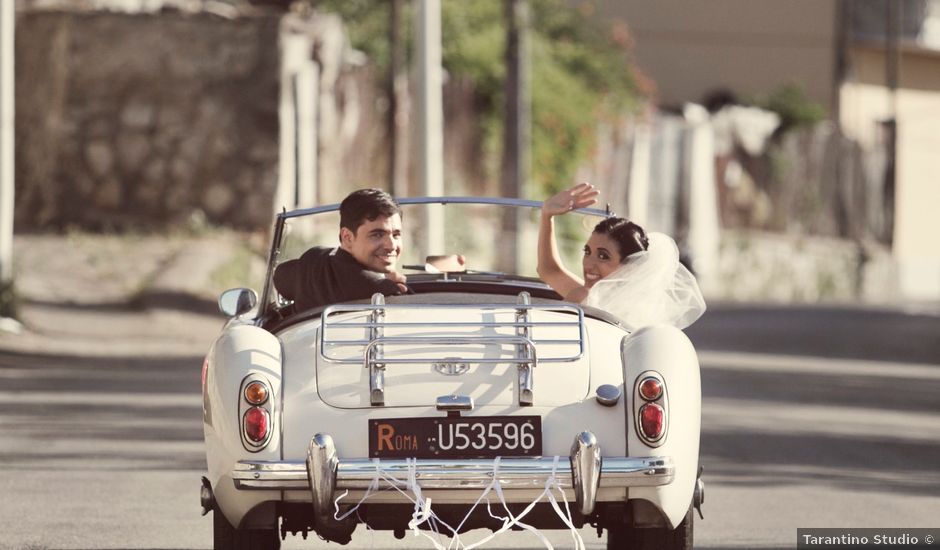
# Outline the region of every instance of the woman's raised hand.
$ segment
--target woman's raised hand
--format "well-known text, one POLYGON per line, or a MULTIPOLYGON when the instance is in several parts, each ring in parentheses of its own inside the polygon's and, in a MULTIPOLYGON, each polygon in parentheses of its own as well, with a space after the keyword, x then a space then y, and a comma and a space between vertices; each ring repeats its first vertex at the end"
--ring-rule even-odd
POLYGON ((543 215, 552 216, 563 214, 575 209, 587 207, 597 202, 596 196, 600 193, 592 184, 586 183, 580 183, 568 189, 558 193, 543 202, 542 211, 543 215))

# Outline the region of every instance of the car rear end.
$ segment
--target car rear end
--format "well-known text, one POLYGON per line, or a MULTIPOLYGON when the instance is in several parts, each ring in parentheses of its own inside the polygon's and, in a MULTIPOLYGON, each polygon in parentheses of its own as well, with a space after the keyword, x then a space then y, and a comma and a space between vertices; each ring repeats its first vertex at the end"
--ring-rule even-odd
MULTIPOLYGON (((586 316, 579 306, 549 301, 533 304, 525 293, 510 301, 497 295, 409 297, 327 308, 316 321, 296 324, 278 333, 281 373, 271 385, 271 409, 265 426, 270 438, 239 456, 229 456, 228 474, 240 505, 231 507, 231 524, 279 516, 285 532, 316 531, 325 538, 345 543, 359 519, 374 528, 402 532, 414 518, 415 499, 431 503, 438 520, 461 529, 499 526, 488 513, 469 512, 483 494, 517 512, 542 498, 527 517, 530 525, 547 528, 620 522, 636 508, 640 520, 652 526, 676 527, 688 510, 696 477, 698 436, 698 372, 694 352, 681 332, 661 326, 630 335, 616 325, 586 316), (560 517, 545 498, 547 487, 557 499, 571 502, 570 517, 560 517)), ((243 422, 241 438, 250 437, 243 422)))

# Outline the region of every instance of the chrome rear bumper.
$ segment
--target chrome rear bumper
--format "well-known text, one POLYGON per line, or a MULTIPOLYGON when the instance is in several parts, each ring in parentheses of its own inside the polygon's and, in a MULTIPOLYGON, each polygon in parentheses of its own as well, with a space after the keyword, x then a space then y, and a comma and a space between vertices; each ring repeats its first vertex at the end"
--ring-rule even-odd
MULTIPOLYGON (((421 489, 482 490, 491 483, 494 473, 494 459, 468 459, 454 460, 420 459, 409 464, 409 460, 391 459, 338 459, 331 436, 317 433, 309 443, 307 461, 239 461, 231 474, 238 490, 311 490, 315 510, 318 515, 329 510, 336 491, 367 489, 375 477, 378 466, 386 474, 382 479, 383 487, 394 485, 406 489, 409 470, 413 467, 421 489)), ((588 431, 576 435, 568 461, 563 459, 556 464, 554 457, 509 457, 500 459, 497 476, 504 491, 523 489, 542 489, 553 474, 560 487, 574 490, 580 512, 587 515, 593 512, 598 489, 659 486, 669 484, 674 478, 674 466, 671 457, 600 457, 600 448, 594 435, 588 431)))

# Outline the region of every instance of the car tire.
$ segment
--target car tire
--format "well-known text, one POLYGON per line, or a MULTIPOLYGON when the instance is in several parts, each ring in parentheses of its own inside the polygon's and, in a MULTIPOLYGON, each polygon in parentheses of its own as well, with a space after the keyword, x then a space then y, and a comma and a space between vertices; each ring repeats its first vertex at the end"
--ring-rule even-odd
POLYGON ((219 510, 213 510, 213 550, 279 550, 281 541, 276 529, 238 529, 232 526, 219 510))
POLYGON ((607 550, 693 550, 693 521, 691 508, 676 529, 671 529, 667 527, 657 528, 638 528, 622 524, 608 526, 607 545, 607 550))

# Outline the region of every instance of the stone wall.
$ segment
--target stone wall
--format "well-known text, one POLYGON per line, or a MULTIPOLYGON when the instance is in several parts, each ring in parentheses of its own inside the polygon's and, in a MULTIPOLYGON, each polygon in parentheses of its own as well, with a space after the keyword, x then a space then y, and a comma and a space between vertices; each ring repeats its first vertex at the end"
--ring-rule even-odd
MULTIPOLYGON (((385 77, 364 59, 350 63, 344 29, 323 17, 248 10, 236 17, 168 10, 152 14, 31 10, 17 15, 17 148, 16 231, 75 228, 95 230, 168 229, 199 219, 215 225, 254 229, 270 227, 274 211, 340 201, 349 191, 366 186, 388 188, 388 102, 383 89, 385 77), (281 83, 284 60, 278 33, 291 25, 305 28, 317 76, 320 99, 315 99, 315 152, 291 149, 290 154, 313 159, 315 176, 300 179, 313 187, 298 204, 292 202, 294 181, 285 182, 291 189, 278 189, 281 83)), ((483 135, 473 83, 454 77, 445 84, 445 177, 449 194, 497 193, 481 162, 483 135)), ((407 151, 403 196, 420 194, 415 178, 414 150, 407 151)), ((406 112, 401 123, 410 135, 412 113, 406 112)))
POLYGON ((261 14, 228 19, 206 14, 162 13, 156 16, 93 12, 75 13, 34 11, 18 13, 16 41, 16 231, 77 227, 92 229, 164 229, 186 223, 194 217, 239 228, 268 227, 271 221, 273 191, 276 181, 278 155, 279 15, 261 14))

